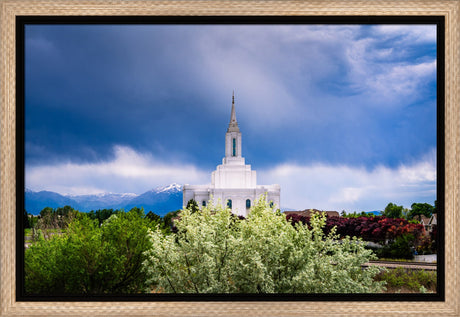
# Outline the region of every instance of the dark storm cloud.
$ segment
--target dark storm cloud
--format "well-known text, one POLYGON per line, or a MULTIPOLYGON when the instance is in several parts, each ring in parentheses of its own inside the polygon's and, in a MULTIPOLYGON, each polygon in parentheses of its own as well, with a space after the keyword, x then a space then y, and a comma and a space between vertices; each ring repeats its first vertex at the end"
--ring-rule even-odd
MULTIPOLYGON (((213 127, 203 109, 206 105, 206 98, 198 99, 202 92, 194 87, 196 81, 190 69, 195 66, 188 58, 189 54, 182 49, 187 40, 186 32, 176 32, 174 37, 168 37, 159 30, 152 33, 151 27, 130 26, 34 26, 27 30, 26 53, 26 112, 27 140, 30 144, 28 156, 32 163, 51 158, 81 160, 105 159, 111 155, 111 147, 116 144, 127 144, 141 150, 168 152, 166 148, 188 150, 199 145, 197 140, 183 140, 183 130, 200 124, 199 132, 209 133, 213 127), (48 153, 35 152, 33 145, 46 145, 48 153), (82 150, 86 146, 94 148, 93 156, 82 150)), ((198 133, 197 139, 203 136, 198 133)))
MULTIPOLYGON (((419 109, 412 111, 408 106, 418 101, 415 92, 423 85, 433 59, 433 45, 422 30, 412 29, 402 33, 393 28, 348 26, 275 27, 261 26, 32 26, 27 30, 26 89, 27 121, 30 163, 50 158, 32 150, 44 145, 55 159, 88 160, 113 158, 113 145, 128 145, 138 150, 191 161, 198 165, 211 167, 222 154, 222 140, 228 118, 231 90, 237 89, 237 116, 246 133, 243 145, 248 155, 264 166, 270 162, 292 158, 300 160, 356 163, 364 159, 370 167, 380 159, 399 162, 384 138, 393 137, 393 129, 384 130, 385 126, 399 125, 398 133, 410 135, 399 120, 408 114, 416 117, 419 109), (292 145, 299 142, 278 142, 284 139, 299 139, 301 135, 305 146, 298 146, 292 152, 292 145), (277 151, 273 154, 273 142, 277 142, 277 151), (207 152, 197 151, 205 144, 207 152), (344 134, 351 142, 343 142, 344 134)), ((400 148, 411 147, 414 143, 410 138, 401 138, 400 148)), ((412 123, 407 129, 418 129, 419 125, 412 123)))
MULTIPOLYGON (((371 180, 379 166, 396 169, 405 166, 409 170, 436 148, 436 34, 434 26, 351 25, 269 26, 112 25, 85 26, 31 25, 26 28, 26 163, 33 171, 30 178, 39 183, 46 170, 53 174, 56 183, 61 171, 68 171, 68 164, 84 175, 95 175, 94 166, 128 169, 126 160, 139 160, 145 172, 152 163, 152 178, 160 169, 169 170, 176 176, 189 169, 201 180, 219 163, 224 153, 224 136, 230 115, 231 97, 234 88, 238 123, 243 134, 243 154, 254 169, 272 171, 267 174, 282 179, 297 179, 288 172, 282 176, 277 172, 302 170, 317 175, 309 168, 315 164, 325 164, 334 171, 348 176, 350 170, 362 176, 363 184, 371 180), (284 164, 291 166, 284 169, 275 168, 284 164), (350 169, 336 168, 349 165, 350 169)), ((103 191, 105 185, 120 181, 124 174, 104 180, 101 173, 97 188, 103 191)), ((71 192, 85 191, 85 181, 79 176, 74 187, 71 192)), ((349 198, 358 196, 359 189, 342 192, 349 198)), ((140 192, 151 179, 144 178, 136 188, 140 192)), ((86 185, 87 191, 96 191, 95 186, 86 185)), ((301 186, 295 181, 286 187, 301 186)))

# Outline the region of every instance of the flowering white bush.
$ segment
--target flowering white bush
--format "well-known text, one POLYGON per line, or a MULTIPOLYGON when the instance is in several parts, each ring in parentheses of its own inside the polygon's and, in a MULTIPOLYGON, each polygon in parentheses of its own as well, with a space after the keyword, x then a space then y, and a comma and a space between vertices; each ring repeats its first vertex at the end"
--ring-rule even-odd
POLYGON ((311 229, 301 224, 292 225, 283 214, 276 212, 262 198, 253 206, 247 219, 241 221, 228 210, 212 204, 197 213, 187 209, 182 211, 176 225, 178 230, 177 234, 165 235, 159 230, 148 232, 153 247, 145 252, 146 258, 142 266, 148 277, 147 281, 153 291, 172 293, 355 293, 378 292, 383 289, 382 282, 375 282, 373 278, 379 271, 377 267, 361 268, 362 264, 374 258, 372 251, 366 250, 360 240, 347 238, 339 240, 334 230, 326 237, 322 230, 326 219, 324 215, 314 214, 311 220, 311 229))

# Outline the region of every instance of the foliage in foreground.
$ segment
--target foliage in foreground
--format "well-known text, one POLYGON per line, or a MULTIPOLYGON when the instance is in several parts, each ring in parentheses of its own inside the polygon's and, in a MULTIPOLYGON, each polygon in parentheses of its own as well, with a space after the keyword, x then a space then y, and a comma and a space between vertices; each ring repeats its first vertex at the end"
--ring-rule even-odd
POLYGON ((388 270, 377 275, 376 278, 377 281, 385 281, 387 285, 388 292, 436 292, 437 279, 437 275, 436 271, 414 270, 409 270, 402 268, 398 268, 396 269, 388 270))
POLYGON ((165 235, 159 230, 153 230, 149 234, 152 247, 145 253, 147 259, 143 265, 151 291, 173 293, 358 293, 382 291, 384 282, 373 281, 379 270, 376 266, 363 270, 360 265, 374 258, 372 251, 365 249, 360 239, 347 237, 339 241, 334 229, 326 236, 321 229, 325 226, 326 218, 317 214, 313 216, 310 222, 311 229, 300 223, 293 226, 283 214, 274 212, 262 198, 251 210, 247 220, 239 220, 228 210, 211 204, 198 213, 188 209, 183 210, 176 224, 178 231, 176 235, 165 235))
POLYGON ((150 221, 143 217, 143 211, 136 208, 126 213, 122 212, 114 214, 99 226, 99 222, 81 213, 69 224, 65 233, 53 235, 48 239, 42 238, 38 241, 31 244, 29 248, 25 250, 25 289, 28 294, 44 294, 48 295, 75 294, 103 294, 136 293, 144 290, 145 273, 141 271, 141 265, 145 258, 143 254, 150 246, 147 234, 147 228, 151 225, 150 221))

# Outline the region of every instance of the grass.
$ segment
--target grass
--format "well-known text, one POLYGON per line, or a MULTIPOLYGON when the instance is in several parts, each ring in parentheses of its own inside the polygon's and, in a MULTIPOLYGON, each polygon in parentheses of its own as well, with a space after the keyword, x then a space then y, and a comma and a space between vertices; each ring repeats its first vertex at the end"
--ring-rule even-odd
POLYGON ((413 260, 409 259, 403 259, 395 258, 397 259, 387 258, 380 258, 377 260, 381 261, 385 261, 398 262, 413 262, 413 260))
MULTIPOLYGON (((384 258, 379 258, 378 261, 383 261, 400 262, 416 262, 416 261, 408 259, 400 259, 384 258)), ((432 262, 429 263, 436 263, 436 261, 432 262)))
POLYGON ((395 269, 392 269, 382 272, 374 278, 378 281, 386 281, 387 293, 413 293, 436 292, 437 280, 436 271, 414 270, 408 270, 404 268, 399 268, 395 269))

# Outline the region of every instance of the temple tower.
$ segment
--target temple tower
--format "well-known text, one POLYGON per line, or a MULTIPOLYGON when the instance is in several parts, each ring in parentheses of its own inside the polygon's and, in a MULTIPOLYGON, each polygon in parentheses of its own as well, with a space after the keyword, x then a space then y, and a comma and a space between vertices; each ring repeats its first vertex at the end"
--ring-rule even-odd
POLYGON ((236 116, 235 105, 235 98, 233 93, 230 121, 225 136, 225 156, 222 161, 222 164, 217 166, 216 170, 212 172, 210 185, 184 185, 183 190, 183 203, 185 207, 190 199, 194 199, 201 206, 205 206, 211 198, 217 203, 225 204, 237 215, 247 216, 254 201, 258 200, 261 195, 265 194, 267 199, 274 208, 279 208, 280 204, 280 185, 257 185, 256 175, 256 171, 251 170, 251 165, 245 164, 245 160, 242 154, 242 135, 239 128, 236 116))

